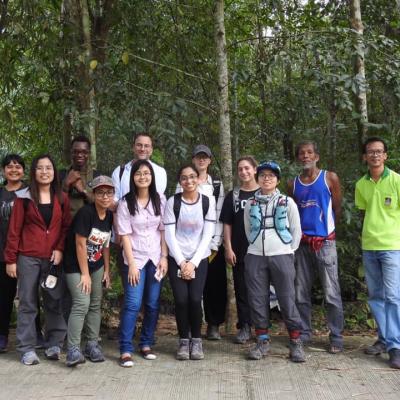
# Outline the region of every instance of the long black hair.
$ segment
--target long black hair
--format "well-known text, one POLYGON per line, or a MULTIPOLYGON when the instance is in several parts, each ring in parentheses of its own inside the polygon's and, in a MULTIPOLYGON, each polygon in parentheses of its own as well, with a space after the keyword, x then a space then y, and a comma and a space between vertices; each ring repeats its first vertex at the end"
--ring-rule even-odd
POLYGON ((161 213, 161 203, 160 196, 156 189, 155 179, 155 175, 151 163, 147 160, 136 160, 132 165, 130 176, 130 191, 124 197, 127 203, 128 208, 131 215, 134 216, 138 211, 137 192, 137 188, 135 183, 134 178, 135 173, 139 170, 141 166, 145 166, 149 168, 152 177, 151 182, 149 188, 149 197, 151 202, 153 206, 154 214, 158 217, 161 213))
POLYGON ((35 157, 32 161, 30 171, 30 182, 29 186, 32 199, 37 206, 39 203, 39 190, 38 185, 36 179, 36 170, 39 160, 47 158, 49 159, 52 165, 54 173, 54 178, 50 185, 50 189, 52 198, 52 200, 55 195, 58 199, 60 204, 63 204, 63 200, 61 186, 59 180, 58 173, 55 162, 52 157, 48 154, 42 154, 35 157))

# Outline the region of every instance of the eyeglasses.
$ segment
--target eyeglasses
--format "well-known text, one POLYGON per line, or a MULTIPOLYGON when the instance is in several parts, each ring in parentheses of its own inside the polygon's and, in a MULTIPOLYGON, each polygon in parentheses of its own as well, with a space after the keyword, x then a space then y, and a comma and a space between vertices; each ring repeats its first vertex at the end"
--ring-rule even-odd
POLYGON ((180 178, 181 183, 182 182, 185 182, 190 180, 194 180, 198 178, 197 175, 193 175, 195 174, 187 176, 182 175, 180 178))
POLYGON ((137 177, 147 177, 151 176, 151 173, 149 172, 139 172, 139 171, 135 173, 134 176, 137 177))
POLYGON ((99 198, 108 197, 112 197, 114 195, 114 191, 112 190, 108 190, 110 191, 95 191, 95 193, 94 193, 96 197, 101 197, 99 198))
POLYGON ((40 171, 53 171, 53 167, 51 166, 40 166, 35 168, 37 169, 35 170, 40 171))
POLYGON ((261 174, 260 173, 259 178, 268 180, 272 180, 277 177, 275 176, 277 175, 272 174, 261 174))
POLYGON ((380 156, 384 154, 385 152, 385 150, 383 149, 379 149, 375 150, 370 150, 366 151, 366 154, 369 156, 376 156, 374 155, 380 156))

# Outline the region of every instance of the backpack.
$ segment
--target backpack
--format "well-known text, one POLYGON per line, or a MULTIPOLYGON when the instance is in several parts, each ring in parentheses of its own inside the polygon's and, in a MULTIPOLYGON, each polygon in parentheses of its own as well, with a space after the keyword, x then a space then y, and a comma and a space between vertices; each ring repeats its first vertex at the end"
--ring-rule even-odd
POLYGON ((280 195, 273 209, 272 215, 267 215, 263 216, 260 204, 255 198, 252 199, 249 213, 250 217, 250 228, 249 241, 252 245, 259 235, 262 229, 274 229, 278 236, 284 244, 290 244, 292 241, 292 236, 286 224, 287 214, 287 206, 288 200, 287 196, 280 195), (265 221, 268 217, 273 219, 273 227, 265 227, 265 221))
POLYGON ((221 180, 217 179, 216 180, 212 179, 213 191, 213 196, 214 194, 216 204, 218 203, 218 199, 220 194, 221 188, 221 180))
MULTIPOLYGON (((174 212, 176 223, 178 222, 182 201, 182 193, 176 193, 174 196, 173 212, 174 212)), ((209 206, 209 200, 208 196, 201 194, 203 216, 203 220, 204 219, 208 212, 209 206)))

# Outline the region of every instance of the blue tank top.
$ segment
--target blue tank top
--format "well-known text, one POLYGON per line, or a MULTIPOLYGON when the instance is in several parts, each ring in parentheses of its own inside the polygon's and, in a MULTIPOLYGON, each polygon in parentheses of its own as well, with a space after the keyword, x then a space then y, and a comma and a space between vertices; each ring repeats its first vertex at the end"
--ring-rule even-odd
POLYGON ((321 170, 316 178, 312 183, 306 184, 302 183, 298 175, 294 181, 294 198, 298 206, 301 221, 301 225, 303 233, 309 236, 327 237, 330 234, 335 230, 334 216, 332 206, 332 196, 326 180, 327 171, 321 170))

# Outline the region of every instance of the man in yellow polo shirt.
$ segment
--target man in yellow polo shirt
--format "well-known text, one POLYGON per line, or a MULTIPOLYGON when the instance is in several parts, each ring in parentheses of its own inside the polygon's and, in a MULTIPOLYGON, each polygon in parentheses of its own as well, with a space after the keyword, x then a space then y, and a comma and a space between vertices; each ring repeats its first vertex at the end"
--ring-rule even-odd
POLYGON ((389 364, 393 368, 400 369, 400 175, 385 166, 385 162, 387 158, 387 145, 381 138, 372 137, 367 139, 363 146, 363 159, 367 162, 368 172, 356 183, 355 198, 356 207, 362 211, 364 217, 362 235, 362 246, 365 274, 368 290, 368 302, 378 327, 378 339, 373 345, 366 348, 365 353, 371 355, 378 355, 387 351, 390 358, 389 364))

